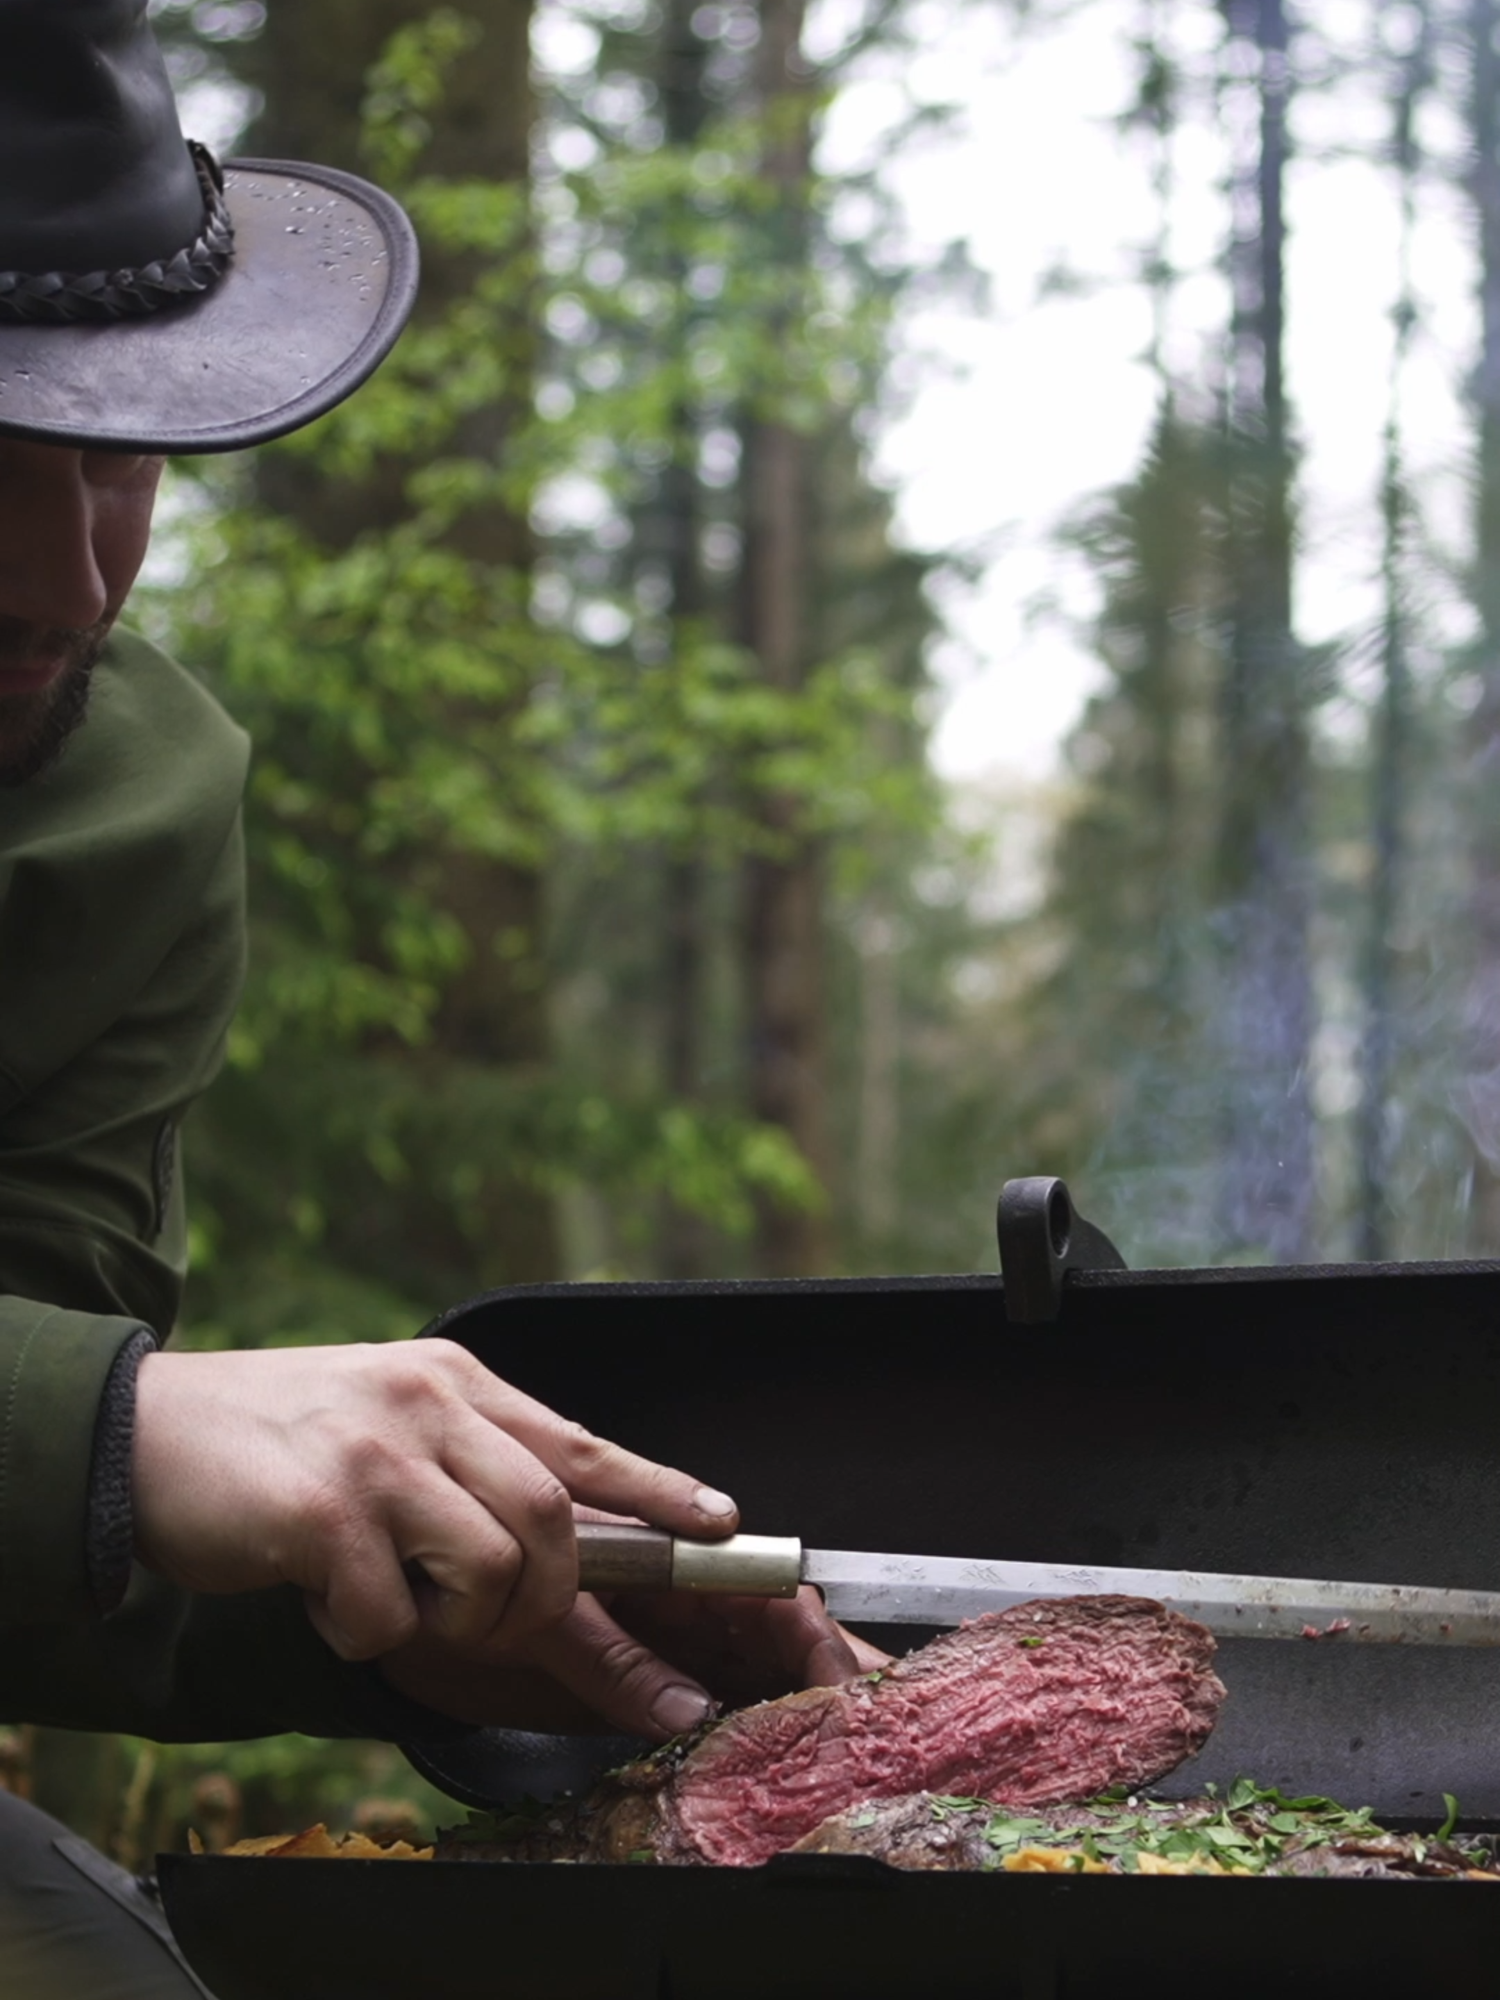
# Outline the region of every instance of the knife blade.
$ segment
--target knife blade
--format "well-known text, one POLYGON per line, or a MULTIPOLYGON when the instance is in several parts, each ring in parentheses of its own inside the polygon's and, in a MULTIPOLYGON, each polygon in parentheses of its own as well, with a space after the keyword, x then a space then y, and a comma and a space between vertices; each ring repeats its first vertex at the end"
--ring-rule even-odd
POLYGON ((695 1542, 650 1528, 584 1523, 578 1526, 581 1589, 655 1589, 791 1597, 804 1582, 818 1588, 832 1617, 855 1624, 950 1627, 989 1612, 1044 1598, 1117 1594, 1154 1599, 1223 1637, 1289 1638, 1470 1647, 1500 1645, 1500 1593, 1219 1573, 806 1549, 797 1538, 736 1535, 715 1543, 695 1542))

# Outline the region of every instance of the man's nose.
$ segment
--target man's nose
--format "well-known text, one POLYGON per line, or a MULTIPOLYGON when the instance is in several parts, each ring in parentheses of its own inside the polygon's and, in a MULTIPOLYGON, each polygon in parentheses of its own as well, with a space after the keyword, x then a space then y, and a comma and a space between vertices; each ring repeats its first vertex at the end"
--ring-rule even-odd
POLYGON ((109 594, 94 551, 94 501, 84 476, 81 452, 52 449, 32 455, 27 479, 0 485, 0 615, 51 628, 87 628, 106 613, 109 594))

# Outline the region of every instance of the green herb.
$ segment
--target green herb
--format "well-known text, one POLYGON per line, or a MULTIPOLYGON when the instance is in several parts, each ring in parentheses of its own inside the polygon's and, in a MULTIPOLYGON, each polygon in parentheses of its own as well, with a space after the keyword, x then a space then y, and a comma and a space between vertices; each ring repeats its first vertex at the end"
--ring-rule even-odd
POLYGON ((1029 1635, 1021 1638, 1016 1642, 1019 1647, 1027 1649, 1036 1649, 1045 1645, 1045 1639, 1040 1635, 1029 1635))
POLYGON ((1043 1820, 1030 1816, 1013 1817, 1002 1812, 991 1819, 985 1829, 983 1838, 991 1846, 1002 1851, 1015 1850, 1028 1845, 1042 1843, 1058 1845, 1067 1844, 1067 1840, 1043 1820))
POLYGON ((876 1823, 877 1815, 874 1811, 865 1811, 855 1816, 850 1822, 852 1828, 858 1830, 868 1828, 876 1823))
POLYGON ((1265 1789, 1260 1787, 1250 1778, 1242 1776, 1235 1778, 1225 1802, 1229 1811, 1240 1811, 1258 1804, 1289 1805, 1293 1802, 1283 1800, 1281 1794, 1275 1788, 1265 1789))
POLYGON ((1436 1836, 1439 1841, 1448 1841, 1455 1829, 1459 1812, 1458 1802, 1455 1796, 1444 1792, 1443 1797, 1446 1810, 1446 1817, 1436 1836))
POLYGON ((649 1863, 654 1863, 656 1857, 653 1848, 645 1847, 631 1851, 627 1857, 627 1861, 634 1864, 649 1863))
POLYGON ((868 1685, 877 1685, 881 1683, 884 1677, 883 1670, 873 1670, 862 1677, 868 1685))

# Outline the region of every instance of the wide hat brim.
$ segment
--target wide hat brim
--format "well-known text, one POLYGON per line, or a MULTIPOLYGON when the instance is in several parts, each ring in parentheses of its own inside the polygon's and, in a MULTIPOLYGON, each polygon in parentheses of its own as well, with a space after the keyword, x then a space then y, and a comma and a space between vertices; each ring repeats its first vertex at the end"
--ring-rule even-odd
POLYGON ((351 174, 292 162, 243 159, 225 165, 225 195, 236 234, 233 261, 211 291, 144 316, 101 323, 0 323, 0 432, 67 446, 164 453, 236 451, 290 432, 335 407, 374 371, 398 337, 415 299, 418 270, 416 239, 403 209, 381 190, 351 174))

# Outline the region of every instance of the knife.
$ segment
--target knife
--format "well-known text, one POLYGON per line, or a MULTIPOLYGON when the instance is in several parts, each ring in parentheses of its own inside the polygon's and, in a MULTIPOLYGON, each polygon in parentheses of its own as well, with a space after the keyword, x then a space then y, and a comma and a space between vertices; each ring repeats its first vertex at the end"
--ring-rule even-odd
POLYGON ((1116 1594, 1153 1599, 1224 1637, 1297 1638, 1473 1647, 1500 1644, 1500 1593, 1211 1573, 805 1549, 797 1538, 738 1534, 714 1543, 691 1541, 649 1527, 580 1523, 577 1530, 582 1590, 665 1590, 791 1598, 803 1583, 817 1586, 832 1617, 851 1623, 952 1627, 982 1614, 1043 1598, 1116 1594))

